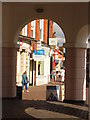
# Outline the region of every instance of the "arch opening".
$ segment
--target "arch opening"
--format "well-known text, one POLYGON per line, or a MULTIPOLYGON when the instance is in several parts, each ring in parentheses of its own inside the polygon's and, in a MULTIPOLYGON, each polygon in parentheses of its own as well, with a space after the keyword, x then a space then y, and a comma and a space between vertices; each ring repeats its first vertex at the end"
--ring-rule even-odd
MULTIPOLYGON (((63 44, 65 43, 65 36, 61 28, 54 22, 50 20, 46 19, 38 19, 30 22, 26 25, 24 27, 21 31, 19 37, 17 44, 21 47, 19 49, 18 47, 17 56, 17 66, 19 65, 19 68, 17 67, 17 75, 16 79, 17 84, 21 84, 22 80, 22 73, 23 75, 24 71, 27 71, 28 81, 29 81, 28 86, 37 86, 41 85, 48 84, 52 81, 51 80, 53 81, 52 75, 51 75, 54 68, 56 71, 57 78, 58 83, 60 81, 64 82, 61 79, 60 73, 61 71, 64 72, 64 68, 63 70, 62 67, 65 66, 65 48, 63 48, 63 44), (21 62, 20 61, 21 59, 21 62), (20 65, 21 64, 21 67, 20 65)), ((64 97, 61 96, 61 101, 63 101, 64 97)), ((65 76, 65 73, 63 73, 63 76, 65 76)))

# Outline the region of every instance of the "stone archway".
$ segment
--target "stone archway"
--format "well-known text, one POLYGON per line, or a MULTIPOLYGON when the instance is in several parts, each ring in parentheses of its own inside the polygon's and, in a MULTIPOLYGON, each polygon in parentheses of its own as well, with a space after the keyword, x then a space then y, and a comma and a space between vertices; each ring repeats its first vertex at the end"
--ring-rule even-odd
POLYGON ((4 34, 3 35, 3 46, 6 46, 10 48, 10 47, 14 48, 16 44, 20 30, 24 25, 28 23, 28 21, 31 21, 37 18, 47 18, 52 20, 56 22, 63 30, 64 31, 67 43, 71 44, 69 45, 74 47, 76 46, 72 44, 75 43, 76 38, 75 40, 74 38, 76 34, 76 31, 73 30, 73 26, 72 25, 73 23, 76 29, 74 30, 78 30, 82 24, 83 24, 88 21, 85 19, 82 20, 82 22, 78 21, 77 21, 77 17, 77 15, 73 16, 73 11, 75 14, 75 10, 81 9, 80 13, 79 12, 77 13, 82 15, 79 17, 83 18, 82 14, 81 13, 83 13, 83 15, 87 16, 87 4, 75 4, 75 6, 73 9, 73 3, 66 3, 68 4, 60 3, 49 3, 51 4, 45 3, 46 4, 40 3, 28 3, 20 4, 7 3, 3 3, 3 33, 5 33, 6 33, 4 37, 4 34), (37 14, 36 9, 40 7, 40 4, 42 4, 44 11, 43 13, 38 13, 37 14), (75 17, 76 23, 73 22, 74 19, 72 20, 73 17, 75 17), (24 4, 24 8, 23 10, 23 6, 24 4), (77 26, 77 22, 78 22, 78 24, 77 26), (82 9, 84 8, 85 10, 82 9), (59 9, 59 13, 58 11, 59 9), (84 14, 83 12, 84 10, 84 14), (68 17, 67 15, 68 13, 68 17), (70 22, 71 24, 69 24, 70 22), (74 33, 75 31, 75 35, 74 33), (79 25, 79 28, 78 26, 79 25))
MULTIPOLYGON (((20 78, 22 78, 21 74, 22 75, 20 71, 20 59, 19 59, 19 72, 18 73, 19 73, 18 76, 21 76, 21 77, 18 77, 19 80, 18 80, 21 83, 21 79, 20 78)), ((45 76, 43 79, 46 80, 48 73, 45 76)), ((37 77, 35 79, 37 79, 36 81, 38 81, 38 74, 37 77)), ((19 58, 20 58, 20 52, 19 52, 19 58)), ((47 62, 45 62, 45 59, 44 61, 46 64, 45 65, 47 64, 47 62)), ((31 82, 32 82, 32 77, 31 77, 31 82)), ((28 26, 27 24, 25 28, 28 26)), ((28 74, 28 78, 29 78, 29 74, 28 74)), ((38 82, 39 84, 41 83, 38 82)), ((45 81, 44 84, 45 84, 45 81)), ((61 40, 61 39, 60 39, 61 40)), ((49 62, 48 63, 49 63, 49 62)), ((38 64, 37 65, 38 65, 38 64)), ((29 67, 28 67, 29 68, 29 67)), ((49 69, 49 68, 48 68, 49 69)), ((32 75, 31 76, 32 76, 32 75)), ((40 79, 41 79, 41 78, 40 79)), ((30 79, 29 79, 30 80, 30 79)), ((34 81, 34 80, 33 80, 34 81)), ((39 81, 40 81, 40 80, 39 81)), ((33 82, 34 83, 34 82, 33 82)))
MULTIPOLYGON (((73 62, 74 58, 77 58, 78 60, 78 56, 81 55, 80 52, 84 54, 82 55, 85 55, 85 51, 81 50, 82 47, 85 47, 82 44, 78 46, 79 45, 75 42, 77 41, 78 42, 80 41, 78 40, 80 36, 76 38, 78 32, 83 25, 88 24, 88 3, 3 3, 1 7, 2 7, 2 21, 3 19, 2 28, 2 54, 3 52, 2 59, 2 81, 3 81, 2 85, 3 97, 15 97, 16 95, 15 90, 16 92, 15 83, 15 70, 16 62, 15 64, 16 58, 16 43, 20 30, 28 21, 29 20, 31 21, 37 18, 46 18, 51 19, 59 24, 63 29, 63 30, 65 33, 67 43, 66 46, 68 51, 68 52, 67 59, 69 55, 75 53, 74 55, 78 54, 76 57, 75 55, 71 63, 74 65, 73 62), (41 5, 44 10, 44 12, 42 13, 37 13, 36 10, 37 8, 41 8, 41 5), (76 48, 76 47, 80 48, 78 53, 78 49, 73 49, 73 53, 72 50, 72 48, 76 48), (68 47, 69 48, 71 49, 68 50, 68 47), (17 30, 17 34, 16 32, 17 30)), ((78 97, 76 97, 76 91, 74 91, 75 95, 74 93, 75 97, 72 99, 76 100, 80 98, 81 101, 82 99, 82 95, 78 97)), ((74 68, 78 65, 76 63, 75 66, 71 66, 74 68)), ((74 75, 75 77, 77 76, 74 71, 74 75)), ((70 72, 72 75, 72 68, 70 72)), ((69 96, 70 95, 70 91, 68 91, 69 96)), ((70 63, 69 59, 68 58, 68 62, 70 63)), ((78 70, 73 69, 76 71, 78 70)), ((83 73, 82 71, 80 74, 83 73)), ((71 84, 69 84, 70 87, 71 84)), ((71 97, 70 97, 71 99, 73 98, 71 97)), ((80 31, 80 33, 79 36, 81 33, 80 31)), ((68 82, 70 83, 70 81, 68 82)), ((85 57, 84 58, 85 60, 85 57)))

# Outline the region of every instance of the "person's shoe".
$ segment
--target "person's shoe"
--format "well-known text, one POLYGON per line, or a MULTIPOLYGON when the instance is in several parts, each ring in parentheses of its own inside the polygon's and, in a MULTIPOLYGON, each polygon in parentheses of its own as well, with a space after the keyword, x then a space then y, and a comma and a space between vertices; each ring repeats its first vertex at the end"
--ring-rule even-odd
POLYGON ((29 92, 29 90, 26 91, 29 92))

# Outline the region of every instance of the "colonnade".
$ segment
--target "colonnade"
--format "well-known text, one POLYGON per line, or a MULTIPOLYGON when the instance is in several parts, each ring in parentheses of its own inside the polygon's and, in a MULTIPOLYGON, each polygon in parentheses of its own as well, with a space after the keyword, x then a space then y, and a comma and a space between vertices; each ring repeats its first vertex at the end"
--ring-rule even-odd
MULTIPOLYGON (((66 85, 65 92, 65 99, 67 100, 84 101, 86 100, 86 48, 73 48, 69 47, 71 48, 66 48, 66 56, 65 60, 66 70, 66 77, 65 81, 66 85)), ((2 96, 5 97, 15 97, 16 95, 16 68, 17 64, 16 66, 17 56, 17 48, 13 47, 3 47, 2 52, 3 56, 2 54, 2 91, 3 89, 2 96)))

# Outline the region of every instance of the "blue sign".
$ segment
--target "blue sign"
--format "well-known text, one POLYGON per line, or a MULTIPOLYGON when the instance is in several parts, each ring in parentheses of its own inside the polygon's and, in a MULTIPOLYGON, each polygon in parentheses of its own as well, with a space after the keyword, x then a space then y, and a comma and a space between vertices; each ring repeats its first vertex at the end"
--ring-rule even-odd
POLYGON ((47 86, 47 90, 59 90, 59 86, 47 86))
POLYGON ((36 50, 38 51, 34 50, 34 54, 37 55, 45 55, 45 50, 36 50))

